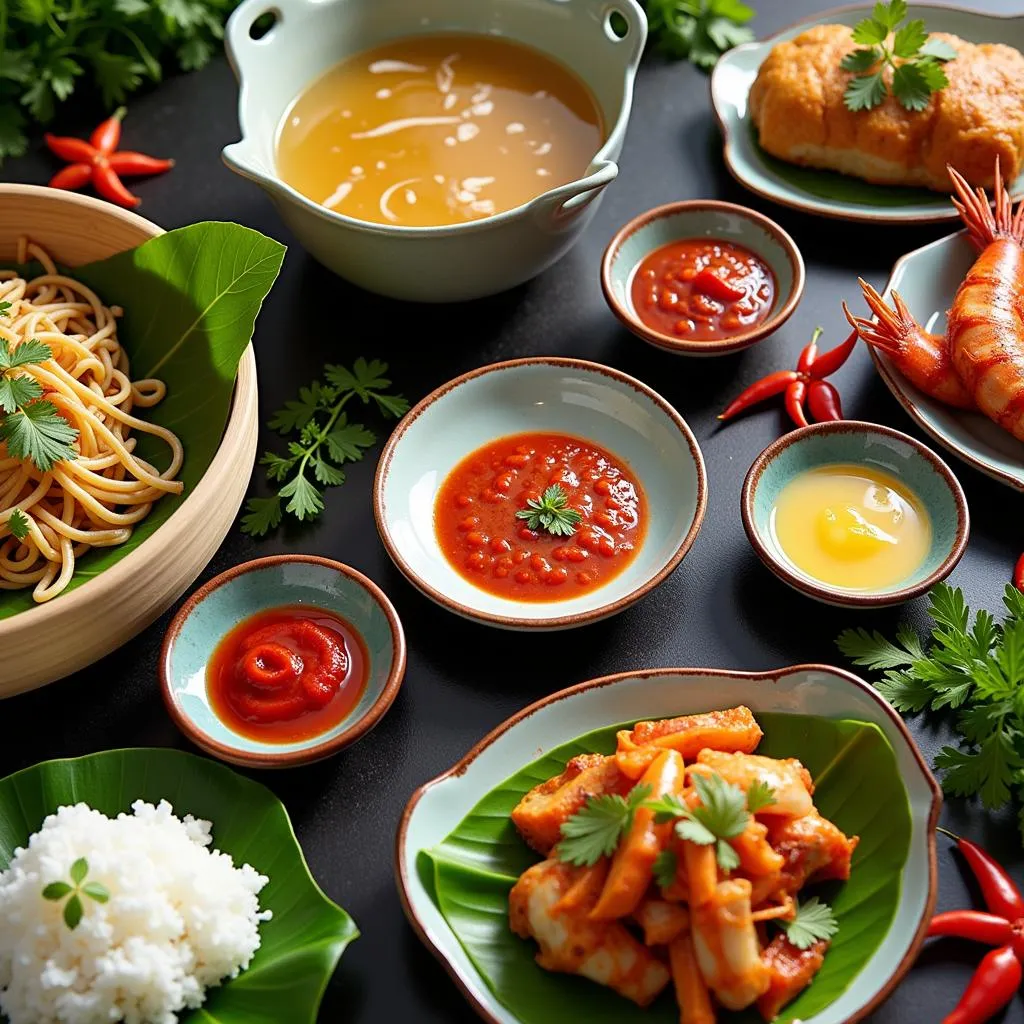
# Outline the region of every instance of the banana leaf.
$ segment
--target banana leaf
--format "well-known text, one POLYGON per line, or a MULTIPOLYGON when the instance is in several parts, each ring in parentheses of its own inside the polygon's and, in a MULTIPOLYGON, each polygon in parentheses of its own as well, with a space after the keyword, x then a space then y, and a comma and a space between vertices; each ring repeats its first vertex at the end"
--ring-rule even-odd
MULTIPOLYGON (((286 247, 254 230, 233 223, 203 222, 165 233, 129 251, 68 271, 95 291, 106 305, 124 307, 117 334, 130 359, 132 379, 156 377, 167 383, 168 393, 162 402, 142 412, 142 417, 176 432, 186 453, 180 476, 184 484, 183 495, 162 497, 124 545, 95 549, 81 559, 66 594, 102 572, 144 543, 173 513, 206 472, 218 448, 229 415, 239 360, 251 340, 255 319, 280 270, 286 247)), ((0 592, 0 620, 35 606, 29 590, 0 592)), ((146 435, 139 435, 138 455, 164 469, 170 460, 165 444, 146 435)), ((30 275, 40 272, 38 266, 20 269, 30 275)))
MULTIPOLYGON (((520 873, 539 859, 517 835, 508 814, 530 788, 562 771, 568 758, 584 752, 612 753, 620 724, 592 732, 557 748, 523 768, 485 796, 441 844, 420 854, 416 867, 429 893, 495 997, 524 1024, 559 1024, 567 1020, 585 1020, 593 1024, 675 1024, 679 1017, 670 992, 646 1010, 584 979, 545 971, 535 964, 536 945, 514 935, 508 927, 507 894, 520 873)), ((840 927, 814 983, 779 1015, 780 1024, 808 1019, 834 1001, 850 985, 886 936, 900 899, 902 869, 907 860, 912 828, 909 801, 896 764, 895 754, 881 731, 872 724, 779 713, 759 713, 757 717, 765 735, 757 752, 776 757, 798 757, 815 778, 815 806, 849 835, 860 835, 848 883, 823 885, 815 890, 832 905, 840 927)), ((743 1013, 721 1013, 720 1020, 733 1024, 762 1020, 750 1011, 743 1013)))
POLYGON ((166 798, 180 817, 187 813, 212 821, 213 847, 230 854, 237 866, 247 862, 270 879, 259 896, 261 908, 273 910, 273 918, 260 926, 261 943, 248 970, 209 993, 202 1008, 178 1014, 182 1024, 314 1024, 322 994, 346 946, 360 934, 349 915, 325 896, 311 876, 284 806, 267 788, 212 760, 172 749, 128 749, 103 752, 76 759, 48 761, 0 780, 0 871, 7 867, 13 855, 59 806, 83 801, 110 817, 129 810, 137 798, 154 804, 166 798))

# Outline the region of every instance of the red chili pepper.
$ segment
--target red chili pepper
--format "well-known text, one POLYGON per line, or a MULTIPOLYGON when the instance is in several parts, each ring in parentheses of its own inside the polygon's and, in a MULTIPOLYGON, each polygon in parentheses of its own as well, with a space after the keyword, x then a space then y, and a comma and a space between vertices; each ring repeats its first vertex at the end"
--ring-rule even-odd
POLYGON ((804 380, 798 379, 787 387, 785 395, 785 408, 793 423, 798 427, 808 426, 808 422, 803 408, 803 404, 808 386, 804 380))
POLYGON ((732 401, 718 417, 719 420, 728 420, 754 405, 759 403, 782 392, 793 383, 799 381, 799 374, 791 369, 772 373, 748 386, 737 398, 732 401))
POLYGON ((819 422, 839 420, 843 419, 840 395, 835 387, 825 380, 812 379, 807 386, 807 400, 810 411, 814 419, 819 422))
POLYGON ((941 827, 937 830, 954 840, 980 886, 985 903, 989 911, 1012 922, 1024 917, 1024 899, 1014 881, 992 856, 975 844, 941 827))
POLYGON ((719 301, 728 302, 737 301, 745 296, 745 291, 736 288, 715 274, 710 269, 704 268, 692 280, 692 289, 719 301))
POLYGON ((1024 553, 1017 560, 1013 574, 1013 584, 1019 591, 1024 591, 1024 553))
POLYGON ((67 166, 56 173, 48 183, 50 187, 69 190, 81 189, 90 179, 92 174, 92 168, 89 164, 81 163, 75 163, 67 166))
POLYGON ((158 159, 133 151, 122 151, 109 155, 108 161, 111 168, 120 175, 145 175, 161 173, 171 169, 176 161, 172 159, 158 159))
POLYGON ((1009 945, 989 951, 983 958, 956 1008, 944 1018, 943 1024, 979 1024, 987 1020, 1005 1006, 1019 988, 1024 972, 1020 962, 1009 945))
POLYGON ((834 348, 823 353, 815 358, 808 371, 813 378, 819 379, 829 376, 837 371, 847 360, 856 346, 858 335, 857 331, 853 331, 845 341, 834 348))
POLYGON ((126 108, 122 106, 118 108, 108 119, 104 121, 95 129, 90 138, 90 144, 101 153, 110 154, 116 150, 120 140, 121 132, 121 122, 126 113, 126 108))
POLYGON ((798 373, 807 374, 817 357, 817 343, 818 339, 823 332, 823 328, 816 326, 811 340, 801 353, 797 365, 797 369, 798 373))
POLYGON ((970 910, 956 910, 939 914, 932 918, 927 933, 928 937, 941 936, 953 936, 973 940, 995 947, 1011 944, 1014 936, 1012 923, 999 915, 970 910))
POLYGON ((90 180, 98 193, 105 198, 122 206, 133 208, 142 202, 121 183, 119 175, 144 175, 164 172, 173 166, 173 161, 154 158, 135 152, 114 152, 119 141, 124 108, 120 108, 93 132, 90 143, 80 139, 45 135, 45 141, 52 152, 63 159, 73 162, 72 166, 56 174, 50 183, 52 187, 81 188, 90 180))

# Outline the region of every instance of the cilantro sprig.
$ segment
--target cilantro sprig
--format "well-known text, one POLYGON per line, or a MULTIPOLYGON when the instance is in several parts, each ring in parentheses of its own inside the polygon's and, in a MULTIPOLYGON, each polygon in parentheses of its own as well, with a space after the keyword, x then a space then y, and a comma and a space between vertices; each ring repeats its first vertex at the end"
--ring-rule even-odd
POLYGON ((285 436, 292 435, 285 456, 268 450, 260 459, 270 483, 280 484, 273 496, 250 498, 241 524, 243 532, 259 537, 277 528, 286 512, 301 521, 315 519, 324 509, 324 488, 342 485, 345 480, 344 463, 362 460, 366 450, 376 444, 376 434, 363 424, 349 421, 345 408, 355 397, 365 406, 373 404, 384 418, 398 418, 408 410, 409 404, 404 397, 390 393, 391 382, 385 375, 389 367, 381 361, 358 358, 351 369, 329 363, 324 370, 325 383, 318 380, 300 390, 298 399, 290 401, 270 419, 269 427, 285 436))
POLYGON ((86 882, 90 866, 85 858, 78 858, 71 866, 69 871, 70 883, 63 881, 56 881, 49 884, 42 890, 43 899, 53 902, 65 901, 63 909, 63 919, 69 929, 74 930, 81 921, 84 914, 83 896, 101 904, 108 902, 110 895, 109 890, 101 883, 95 881, 86 882))
POLYGON ((516 511, 516 517, 525 520, 528 528, 534 531, 545 530, 553 536, 572 536, 576 531, 576 527, 582 518, 582 513, 568 505, 568 496, 563 488, 558 484, 547 487, 540 500, 528 499, 526 508, 516 511))
POLYGON ((848 629, 837 638, 840 650, 856 664, 883 673, 874 686, 900 713, 938 712, 950 717, 961 744, 943 747, 935 759, 935 767, 942 772, 942 785, 947 793, 964 797, 979 796, 984 806, 995 811, 1014 799, 1018 805, 1020 830, 1024 836, 1024 595, 1009 584, 1004 591, 1005 620, 999 624, 987 610, 979 610, 973 618, 960 589, 941 583, 931 590, 929 613, 933 623, 929 640, 923 643, 909 625, 898 628, 895 644, 876 631, 848 629))
POLYGON ((948 80, 942 65, 956 57, 956 50, 945 41, 929 37, 923 19, 914 19, 900 26, 908 11, 906 0, 890 0, 889 4, 877 2, 871 16, 857 23, 852 30, 853 39, 861 47, 847 54, 841 62, 842 69, 853 73, 844 95, 845 106, 852 111, 869 110, 883 103, 889 90, 906 109, 919 111, 927 107, 931 94, 946 87, 948 80), (887 84, 886 72, 891 73, 891 84, 887 84))
POLYGON ((603 856, 612 856, 621 838, 630 829, 636 811, 650 795, 652 789, 647 785, 640 785, 633 788, 626 797, 615 794, 606 794, 590 798, 580 810, 562 824, 561 831, 562 838, 554 850, 559 860, 579 866, 592 866, 603 856))
POLYGON ((28 535, 30 531, 30 524, 28 519, 20 508, 15 508, 11 513, 6 522, 12 536, 16 539, 20 541, 24 540, 28 535))
POLYGON ((42 472, 49 472, 57 462, 77 459, 77 453, 73 445, 79 433, 61 416, 53 403, 42 398, 44 391, 39 382, 25 372, 28 366, 44 362, 52 357, 52 349, 37 340, 31 339, 14 346, 0 339, 0 443, 5 444, 9 456, 31 462, 42 472))
POLYGON ((735 46, 753 40, 754 34, 747 24, 755 15, 754 9, 740 0, 646 0, 645 6, 649 25, 649 37, 661 52, 674 59, 687 59, 700 68, 707 70, 713 67, 721 54, 735 46))
POLYGON ((838 922, 830 906, 820 901, 818 897, 814 897, 799 905, 793 919, 787 922, 781 922, 782 929, 790 943, 800 950, 810 949, 817 941, 830 940, 838 931, 838 922))

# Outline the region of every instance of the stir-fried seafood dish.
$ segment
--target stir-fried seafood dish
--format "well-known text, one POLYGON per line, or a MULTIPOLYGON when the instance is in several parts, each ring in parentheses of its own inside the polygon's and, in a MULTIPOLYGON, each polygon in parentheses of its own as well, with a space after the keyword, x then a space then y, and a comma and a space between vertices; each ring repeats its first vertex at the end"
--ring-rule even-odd
POLYGON ((583 754, 571 759, 562 773, 528 792, 510 815, 522 838, 546 859, 525 871, 509 893, 511 930, 538 943, 537 964, 550 971, 577 974, 606 986, 644 1008, 672 982, 684 1024, 714 1024, 718 1009, 739 1010, 755 1005, 767 1022, 809 985, 822 964, 836 924, 829 908, 814 898, 800 905, 797 896, 808 882, 848 879, 858 837, 848 837, 814 808, 814 783, 800 761, 755 755, 763 734, 748 707, 638 724, 619 732, 615 754, 583 754))
POLYGON ((859 281, 875 320, 854 316, 844 304, 845 315, 866 343, 886 353, 903 375, 919 390, 945 404, 962 409, 977 409, 1020 440, 1024 440, 1024 200, 1015 212, 996 163, 993 210, 983 189, 972 189, 958 170, 948 168, 956 196, 954 200, 972 243, 980 254, 953 298, 945 334, 932 334, 919 325, 898 293, 893 292, 891 307, 869 283, 859 281))

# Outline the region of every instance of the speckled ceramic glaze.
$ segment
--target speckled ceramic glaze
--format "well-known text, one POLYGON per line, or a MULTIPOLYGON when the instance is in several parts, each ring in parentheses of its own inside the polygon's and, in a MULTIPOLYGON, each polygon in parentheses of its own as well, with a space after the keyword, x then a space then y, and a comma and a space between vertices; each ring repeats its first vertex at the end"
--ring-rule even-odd
POLYGON ((405 671, 405 643, 403 630, 392 605, 380 589, 363 575, 340 563, 313 556, 294 555, 263 558, 237 566, 206 584, 188 600, 172 621, 165 638, 160 667, 163 696, 169 712, 183 733, 207 752, 232 763, 254 767, 284 767, 309 763, 337 752, 372 728, 394 700, 405 671), (356 707, 334 729, 306 741, 289 743, 263 743, 239 734, 223 723, 211 708, 206 689, 206 667, 217 645, 234 626, 260 612, 287 605, 303 605, 327 610, 346 620, 363 639, 369 662, 368 683, 356 707))
POLYGON ((602 263, 602 287, 606 301, 622 323, 641 339, 657 347, 680 354, 701 357, 727 354, 746 348, 774 332, 789 318, 801 298, 805 282, 805 269, 802 257, 792 238, 776 223, 758 212, 730 203, 706 200, 692 200, 664 205, 643 213, 625 225, 613 238, 606 249, 602 263), (749 249, 767 263, 775 277, 776 293, 771 310, 763 322, 724 339, 699 341, 659 332, 641 321, 632 299, 632 286, 638 267, 649 254, 670 243, 695 238, 724 239, 749 249))
POLYGON ((484 367, 447 383, 416 406, 395 430, 380 459, 374 489, 376 525, 391 558, 412 583, 443 607, 465 617, 511 629, 555 629, 582 625, 615 613, 643 597, 679 564, 695 538, 705 510, 707 486, 702 455, 692 432, 673 407, 648 387, 620 372, 595 363, 551 357, 512 361, 484 367), (517 602, 477 588, 454 569, 441 550, 434 529, 434 504, 439 489, 449 472, 468 454, 496 438, 529 431, 549 431, 577 436, 596 443, 627 462, 647 495, 648 527, 641 549, 619 575, 589 593, 557 602, 517 602))
POLYGON ((829 604, 853 607, 875 607, 900 603, 921 594, 950 573, 962 556, 969 535, 969 514, 962 488, 946 464, 917 440, 889 428, 856 420, 816 424, 791 432, 768 447, 753 464, 745 480, 740 504, 746 533, 757 554, 776 575, 796 589, 829 604), (876 466, 902 482, 923 504, 931 519, 932 543, 926 559, 912 576, 887 588, 874 591, 849 591, 821 582, 792 564, 779 546, 772 523, 773 508, 782 489, 798 475, 816 467, 839 463, 876 466))
POLYGON ((435 953, 481 1016, 491 1024, 518 1024, 518 1019, 495 998, 432 899, 416 863, 418 852, 439 845, 483 796, 534 759, 577 736, 615 723, 663 718, 744 704, 755 713, 786 712, 875 723, 893 748, 911 809, 912 831, 909 853, 902 867, 901 901, 885 939, 851 984, 833 1003, 803 1024, 846 1024, 864 1019, 888 995, 910 967, 924 939, 925 928, 934 908, 937 880, 934 830, 941 806, 940 790, 900 718, 872 687, 850 673, 824 666, 800 666, 772 672, 750 673, 697 669, 662 669, 602 678, 564 690, 524 709, 487 736, 452 769, 418 789, 406 807, 396 840, 396 871, 399 890, 408 918, 425 944, 435 953))
MULTIPOLYGON (((724 157, 729 170, 742 185, 769 200, 814 214, 848 220, 897 223, 921 223, 956 219, 957 214, 947 195, 923 189, 872 184, 833 172, 797 167, 770 156, 760 148, 748 105, 749 92, 761 65, 775 45, 819 24, 853 25, 872 14, 872 3, 860 3, 831 10, 784 30, 768 40, 744 44, 727 52, 717 63, 711 81, 712 103, 724 137, 724 157)), ((923 18, 930 32, 949 32, 973 43, 1000 42, 1024 51, 1024 20, 1018 15, 992 15, 962 7, 910 4, 908 19, 923 18)), ((1012 187, 1015 194, 1024 194, 1024 172, 1012 187)))
MULTIPOLYGON (((872 349, 871 353, 881 376, 893 394, 918 425, 949 451, 981 471, 1018 490, 1024 490, 1024 444, 980 413, 953 409, 928 397, 908 382, 888 357, 872 349)), ((946 315, 965 276, 977 257, 977 252, 961 232, 938 240, 901 257, 895 265, 885 290, 886 299, 897 290, 917 320, 929 331, 942 332, 946 327, 946 315)))
POLYGON ((647 19, 636 0, 432 0, 428 5, 399 0, 245 0, 232 15, 226 30, 226 49, 240 82, 239 117, 243 138, 223 150, 229 168, 261 185, 301 244, 326 267, 366 289, 396 298, 441 302, 475 298, 508 289, 538 274, 572 247, 589 221, 605 188, 615 179, 631 106, 634 76, 646 43, 647 19), (275 151, 278 124, 291 103, 308 84, 346 57, 394 38, 449 31, 500 35, 541 50, 568 66, 588 85, 602 112, 607 137, 581 179, 546 192, 522 206, 491 217, 453 226, 413 227, 367 223, 324 208, 282 181, 276 172, 275 151), (277 23, 258 40, 249 33, 254 23, 266 14, 274 14, 277 23), (624 35, 613 30, 610 18, 617 13, 624 21, 624 35))

